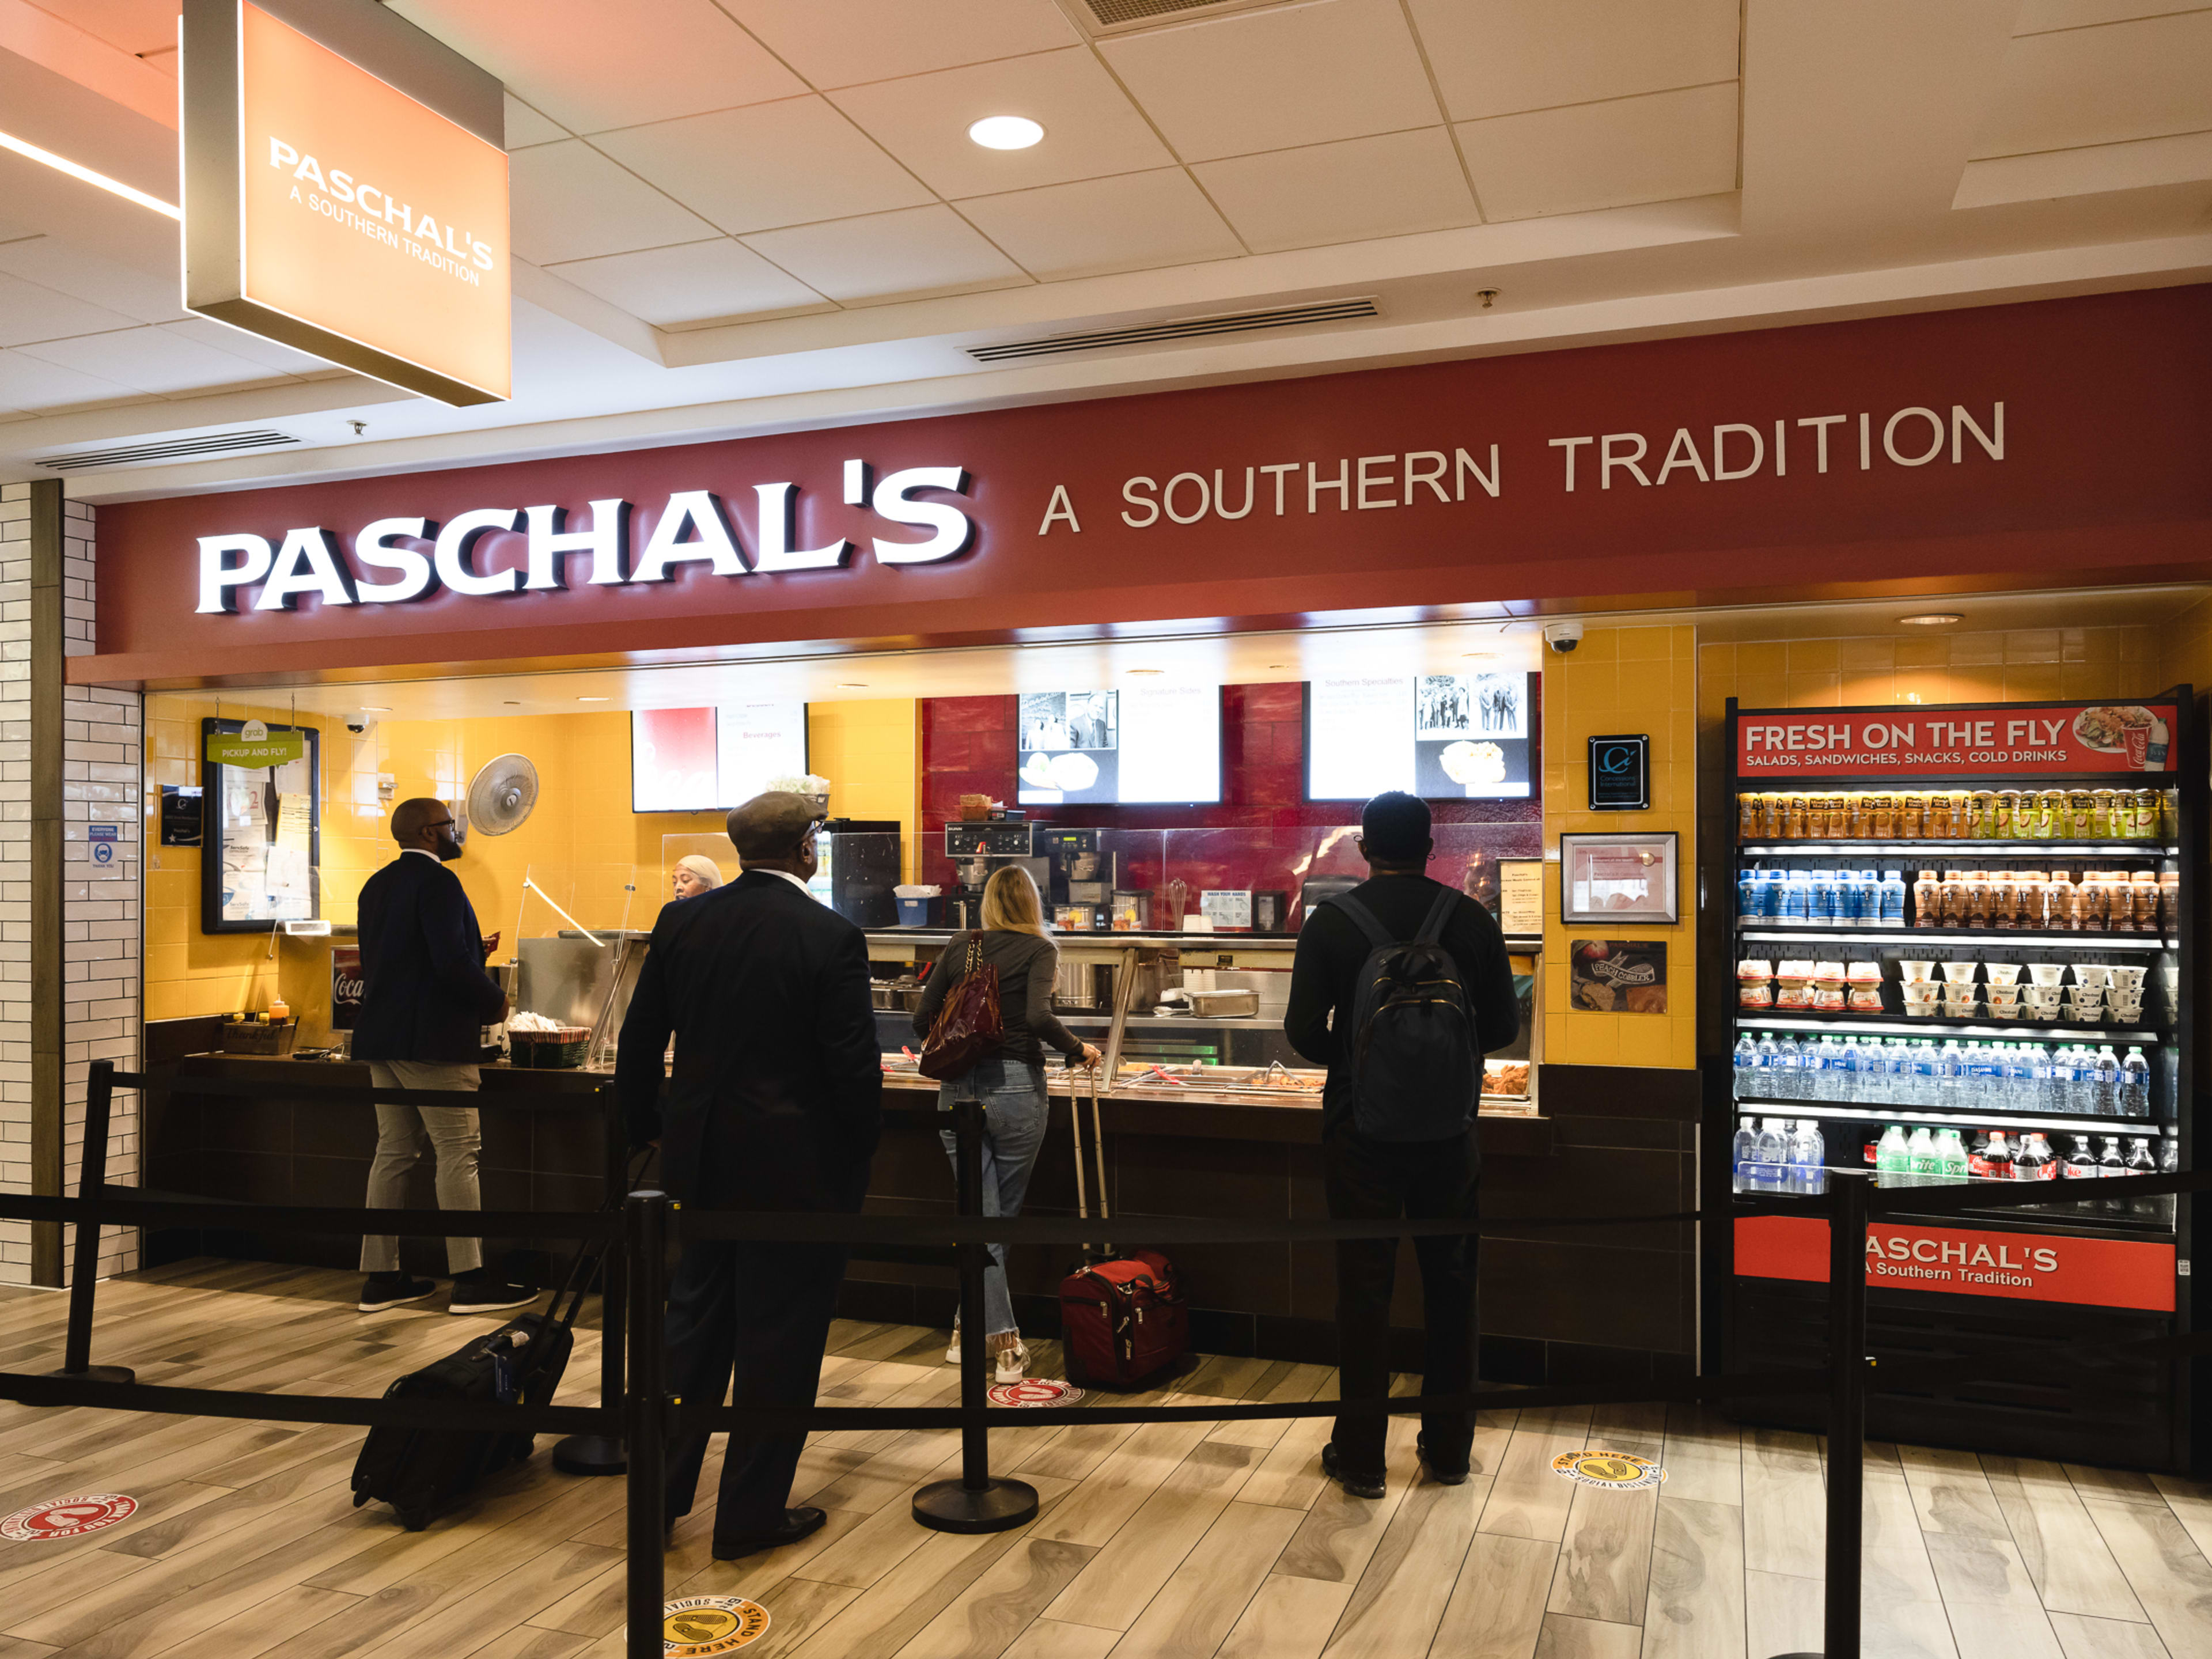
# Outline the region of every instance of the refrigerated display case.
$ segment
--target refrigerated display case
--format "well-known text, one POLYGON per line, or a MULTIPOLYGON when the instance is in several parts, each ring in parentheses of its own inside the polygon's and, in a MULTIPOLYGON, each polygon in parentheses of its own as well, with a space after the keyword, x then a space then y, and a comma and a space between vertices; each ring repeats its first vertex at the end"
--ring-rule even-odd
MULTIPOLYGON (((1869 1243, 1869 1340, 1876 1358, 1963 1357, 2027 1342, 2040 1357, 1994 1366, 1990 1380, 1885 1395, 1876 1370, 1868 1432, 1875 1437, 2172 1470, 2191 1464, 2187 1362, 2127 1356, 2115 1344, 2190 1329, 2188 1205, 2169 1197, 2116 1205, 2094 1196, 2099 1176, 2191 1166, 2198 892, 2204 861, 2205 761, 2191 687, 2179 686, 2136 702, 1745 710, 1729 702, 1729 811, 1737 829, 1725 904, 1735 977, 1731 1064, 1707 1091, 1705 1189, 1738 1194, 1733 1225, 1707 1233, 1705 1292, 1720 1299, 1721 1364, 1752 1367, 1826 1363, 1826 1223, 1815 1214, 1834 1169, 1869 1170, 1891 1191, 1995 1180, 2045 1184, 2051 1198, 2030 1209, 1976 1212, 1971 1227, 1935 1216, 1877 1222, 1869 1243)), ((1743 1401, 1746 1419, 1816 1427, 1817 1401, 1743 1401)))

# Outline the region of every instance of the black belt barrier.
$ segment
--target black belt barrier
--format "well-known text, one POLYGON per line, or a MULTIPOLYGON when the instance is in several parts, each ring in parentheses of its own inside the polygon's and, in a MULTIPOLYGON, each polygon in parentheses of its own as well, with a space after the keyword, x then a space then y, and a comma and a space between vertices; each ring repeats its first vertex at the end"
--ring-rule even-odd
MULTIPOLYGON (((1870 1219, 2063 1204, 2066 1188, 2030 1184, 1883 1190, 1861 1173, 1832 1170, 1824 1213, 1830 1224, 1830 1359, 1827 1366, 1641 1382, 1627 1389, 1592 1384, 1276 1404, 1001 1408, 986 1403, 980 1320, 963 1325, 962 1402, 957 1407, 688 1406, 669 1393, 657 1310, 665 1304, 670 1237, 862 1243, 921 1260, 958 1260, 965 1304, 980 1303, 983 1247, 990 1243, 1084 1243, 1095 1221, 981 1218, 976 1165, 980 1112, 955 1110, 962 1214, 951 1219, 803 1212, 688 1212, 656 1189, 629 1192, 620 1215, 273 1206, 149 1197, 105 1183, 106 1131, 114 1088, 167 1087, 202 1095, 280 1095, 341 1105, 375 1101, 452 1105, 450 1092, 339 1088, 226 1079, 155 1079, 92 1063, 80 1198, 0 1196, 0 1218, 76 1224, 65 1368, 49 1376, 0 1371, 0 1398, 34 1405, 283 1422, 567 1434, 556 1463, 577 1474, 626 1473, 628 1524, 626 1655, 656 1659, 663 1653, 665 1458, 677 1431, 756 1432, 764 1430, 961 1430, 963 1473, 920 1519, 960 1530, 986 1530, 1027 1518, 1024 1484, 990 1479, 986 1435, 991 1426, 1281 1419, 1828 1394, 1825 1659, 1857 1659, 1865 1401, 1873 1360, 1866 1352, 1866 1231, 1870 1219), (139 1385, 125 1368, 90 1367, 88 1358, 100 1223, 423 1236, 526 1235, 611 1242, 605 1300, 645 1312, 627 1321, 607 1313, 599 1407, 471 1404, 139 1385), (579 1445, 595 1449, 569 1463, 560 1454, 579 1445)), ((1703 1211, 1651 1214, 1509 1219, 1252 1223, 1147 1218, 1146 1236, 1164 1243, 1400 1237, 1699 1222, 1703 1211)), ((1885 1369, 1882 1380, 1905 1387, 1986 1375, 1993 1364, 2070 1351, 2036 1344, 1966 1358, 1910 1361, 1885 1369)), ((2111 1177, 2095 1189, 2099 1200, 2193 1193, 2212 1186, 2212 1174, 2111 1177)), ((2072 1345, 2084 1350, 2177 1358, 2212 1352, 2212 1334, 2072 1345)), ((1723 1213, 1807 1214, 1812 1205, 1734 1200, 1723 1213)), ((610 1113, 611 1169, 621 1169, 619 1116, 610 1113)), ((477 1103, 515 1104, 495 1093, 477 1103)))

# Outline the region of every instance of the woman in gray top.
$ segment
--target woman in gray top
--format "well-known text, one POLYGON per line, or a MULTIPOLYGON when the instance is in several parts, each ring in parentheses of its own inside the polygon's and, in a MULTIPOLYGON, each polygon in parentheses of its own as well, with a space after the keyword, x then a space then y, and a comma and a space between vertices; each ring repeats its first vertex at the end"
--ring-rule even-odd
MULTIPOLYGON (((952 987, 963 977, 971 940, 980 939, 981 963, 997 972, 1003 1032, 997 1049, 965 1074, 941 1084, 940 1109, 963 1099, 976 1099, 984 1106, 981 1205, 986 1217, 1017 1217, 1049 1121, 1042 1054, 1045 1043, 1087 1066, 1098 1064, 1101 1053, 1068 1031, 1050 1010, 1059 952, 1042 926, 1040 896, 1026 869, 1009 865, 994 874, 985 888, 980 933, 962 932, 949 941, 931 975, 913 1029, 926 1037, 952 987)), ((985 1276, 987 1336, 1000 1383, 1022 1381, 1027 1359, 1013 1314, 1006 1273, 1006 1246, 994 1243, 985 1276)), ((939 1132, 957 1176, 957 1142, 951 1130, 939 1132)), ((957 1318, 947 1363, 958 1364, 960 1341, 957 1318)))

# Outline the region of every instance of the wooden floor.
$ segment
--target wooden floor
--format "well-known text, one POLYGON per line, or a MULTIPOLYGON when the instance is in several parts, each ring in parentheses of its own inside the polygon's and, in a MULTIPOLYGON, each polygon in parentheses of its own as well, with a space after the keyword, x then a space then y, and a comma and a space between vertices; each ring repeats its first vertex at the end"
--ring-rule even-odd
MULTIPOLYGON (((1629 1407, 1486 1418, 1470 1481, 1451 1488, 1418 1477, 1409 1419, 1394 1423, 1387 1498, 1347 1499, 1317 1473, 1326 1421, 1022 1429, 994 1435, 994 1466, 1033 1482, 1045 1506, 1024 1530, 979 1539, 922 1531, 907 1512, 916 1484, 957 1470, 957 1439, 948 1432, 825 1434, 809 1445, 793 1499, 827 1509, 829 1526, 793 1547, 732 1565, 712 1560, 704 1509, 680 1525, 668 1565, 669 1595, 746 1595, 768 1607, 774 1623, 751 1652, 847 1659, 1754 1659, 1819 1645, 1822 1583, 1822 1447, 1810 1436, 1738 1430, 1690 1411, 1629 1407), (1669 1475, 1660 1492, 1608 1494, 1554 1476, 1555 1453, 1598 1445, 1661 1459, 1669 1475)), ((380 1507, 355 1510, 346 1485, 361 1431, 0 1407, 0 1515, 40 1498, 115 1490, 140 1501, 132 1520, 76 1541, 0 1544, 0 1659, 564 1659, 622 1653, 623 1483, 557 1476, 543 1452, 423 1534, 404 1534, 380 1507)), ((1871 1449, 1866 1512, 1866 1654, 1972 1659, 2212 1659, 2212 1487, 2046 1462, 1881 1446, 1871 1449)), ((356 1277, 245 1264, 198 1264, 103 1285, 94 1358, 136 1365, 143 1382, 366 1395, 485 1326, 430 1310, 358 1316, 356 1277)), ((938 1331, 841 1324, 823 1378, 825 1401, 920 1404, 950 1401, 956 1385, 938 1331)), ((1211 1358, 1155 1400, 1300 1400, 1329 1395, 1328 1368, 1211 1358)), ((0 1290, 0 1369, 39 1370, 58 1358, 64 1297, 0 1290)), ((597 1334, 583 1334, 562 1399, 588 1404, 596 1385, 597 1334)))

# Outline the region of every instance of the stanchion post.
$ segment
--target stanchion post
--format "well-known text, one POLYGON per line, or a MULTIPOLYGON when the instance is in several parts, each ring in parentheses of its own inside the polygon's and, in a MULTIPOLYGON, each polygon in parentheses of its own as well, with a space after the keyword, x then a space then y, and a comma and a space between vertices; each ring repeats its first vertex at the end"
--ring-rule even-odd
MULTIPOLYGON (((100 1224, 88 1215, 76 1221, 64 1365, 50 1375, 81 1380, 126 1383, 136 1382, 135 1371, 128 1367, 91 1364, 89 1356, 98 1268, 100 1224)), ((95 1200, 104 1194, 106 1163, 112 1115, 114 1065, 105 1059, 90 1063, 84 1136, 81 1154, 78 1195, 81 1200, 95 1200)))
POLYGON ((1858 1659, 1861 1650, 1863 1471, 1867 1356, 1866 1243, 1872 1177, 1831 1170, 1829 1214, 1830 1249, 1829 1282, 1831 1395, 1828 1419, 1823 1648, 1820 1654, 1792 1653, 1778 1659, 1858 1659))
POLYGON ((666 1437, 672 1402, 668 1395, 662 1315, 670 1200, 663 1191, 646 1190, 631 1193, 625 1201, 623 1237, 629 1285, 628 1430, 627 1511, 627 1659, 661 1659, 664 1650, 666 1437))
MULTIPOLYGON (((600 1406, 609 1413, 619 1412, 625 1403, 624 1376, 626 1267, 623 1238, 611 1241, 601 1267, 602 1298, 600 1367, 600 1406)), ((623 1475, 627 1467, 624 1440, 620 1435, 588 1434, 567 1437, 556 1443, 552 1455, 556 1468, 577 1477, 623 1475)), ((627 1180, 629 1158, 626 1121, 611 1084, 603 1084, 597 1091, 605 1136, 604 1203, 611 1207, 627 1180)))
MULTIPOLYGON (((987 1425, 984 1284, 989 1247, 979 1242, 958 1245, 961 1326, 962 1478, 939 1481, 921 1488, 912 1502, 915 1520, 935 1529, 963 1534, 994 1533, 1024 1524, 1036 1515, 1039 1498, 1034 1487, 1018 1480, 993 1478, 989 1471, 987 1425)), ((982 1214, 981 1152, 983 1114, 980 1102, 967 1100, 954 1104, 958 1213, 964 1218, 982 1214)))

